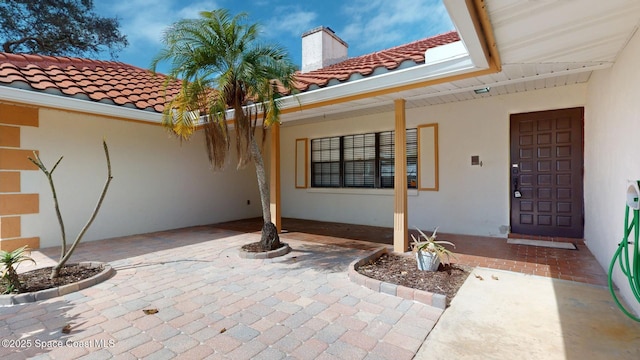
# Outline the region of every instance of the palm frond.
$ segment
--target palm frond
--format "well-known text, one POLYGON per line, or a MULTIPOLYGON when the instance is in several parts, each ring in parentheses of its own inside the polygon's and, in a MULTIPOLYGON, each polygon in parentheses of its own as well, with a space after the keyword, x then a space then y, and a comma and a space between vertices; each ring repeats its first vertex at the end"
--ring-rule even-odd
POLYGON ((204 127, 209 159, 215 168, 222 167, 229 148, 228 120, 233 124, 236 150, 238 157, 238 167, 242 167, 252 160, 250 145, 258 119, 256 110, 263 112, 263 126, 269 126, 279 119, 280 112, 278 89, 291 89, 295 68, 283 47, 258 42, 259 24, 249 24, 247 14, 243 13, 232 16, 226 9, 200 12, 200 18, 179 20, 164 32, 162 40, 165 48, 154 57, 151 65, 154 72, 160 62, 170 62, 171 68, 168 77, 172 79, 182 79, 182 89, 166 106, 162 124, 182 140, 191 138, 200 123, 204 127), (226 109, 234 110, 233 119, 226 119, 226 109), (211 89, 216 89, 213 99, 211 89), (253 102, 255 107, 246 107, 253 102))

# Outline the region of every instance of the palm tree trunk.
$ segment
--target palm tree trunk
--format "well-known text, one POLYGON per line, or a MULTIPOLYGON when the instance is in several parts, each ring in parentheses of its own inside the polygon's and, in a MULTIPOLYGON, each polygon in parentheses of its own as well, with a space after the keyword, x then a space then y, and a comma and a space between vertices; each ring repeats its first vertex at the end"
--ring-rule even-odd
POLYGON ((250 147, 253 159, 255 164, 256 172, 260 194, 263 218, 264 223, 260 242, 263 250, 274 250, 280 247, 280 243, 277 228, 271 221, 270 200, 270 194, 262 155, 254 136, 251 136, 250 147))

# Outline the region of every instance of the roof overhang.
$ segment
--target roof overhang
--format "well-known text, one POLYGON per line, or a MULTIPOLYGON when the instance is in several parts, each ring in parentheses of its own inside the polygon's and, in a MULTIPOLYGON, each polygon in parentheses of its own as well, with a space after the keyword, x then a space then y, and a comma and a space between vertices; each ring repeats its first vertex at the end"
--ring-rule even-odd
MULTIPOLYGON (((402 92, 452 80, 498 72, 500 68, 497 52, 492 53, 485 34, 492 34, 489 22, 480 20, 487 18, 485 14, 477 14, 485 9, 476 7, 472 1, 443 0, 449 14, 455 25, 461 40, 457 42, 429 49, 425 55, 425 63, 372 76, 337 84, 291 96, 281 99, 282 114, 281 119, 282 123, 309 118, 314 118, 326 113, 343 111, 347 102, 358 101, 358 107, 379 106, 382 95, 385 102, 392 103, 394 99, 403 97, 402 92)), ((348 109, 354 109, 349 104, 348 109)))
MULTIPOLYGON (((395 99, 405 99, 407 108, 427 106, 588 82, 592 72, 611 67, 637 30, 640 23, 640 2, 627 0, 589 1, 584 2, 556 0, 537 1, 523 0, 442 0, 459 33, 460 42, 432 48, 425 54, 425 64, 406 64, 393 70, 381 69, 366 77, 355 76, 344 82, 333 80, 325 87, 283 98, 281 121, 286 124, 330 120, 393 111, 395 99), (490 93, 476 94, 473 90, 490 86, 490 93)), ((158 124, 163 114, 93 101, 86 97, 68 97, 29 89, 25 86, 0 86, 0 100, 142 122, 158 124)), ((227 117, 232 118, 234 113, 228 112, 227 117)))
MULTIPOLYGON (((442 63, 429 63, 406 70, 410 74, 428 74, 416 82, 395 83, 387 89, 373 88, 363 90, 353 81, 342 84, 346 89, 341 91, 340 98, 329 98, 317 90, 297 96, 301 99, 297 107, 288 107, 281 118, 283 122, 291 125, 306 122, 334 120, 394 111, 393 101, 400 98, 406 100, 405 108, 414 108, 564 86, 587 83, 593 72, 611 67, 640 26, 640 2, 627 0, 581 1, 547 0, 543 1, 515 0, 506 2, 501 0, 443 0, 467 52, 468 62, 474 65, 465 69, 460 58, 447 60, 451 66, 447 67, 442 63), (473 91, 480 88, 490 88, 490 92, 479 94, 473 91)), ((386 74, 391 80, 402 73, 394 70, 386 74)), ((357 80, 365 84, 375 84, 375 78, 357 80)), ((337 86, 330 86, 327 91, 337 86)))
MULTIPOLYGON (((495 61, 497 53, 492 54, 485 38, 484 34, 491 34, 490 23, 481 19, 487 19, 486 14, 477 14, 478 9, 484 10, 474 5, 473 1, 482 3, 482 0, 443 0, 449 14, 454 22, 461 40, 457 42, 429 49, 425 54, 425 63, 380 73, 367 77, 348 81, 290 96, 281 99, 282 122, 317 117, 321 114, 342 112, 346 109, 367 108, 384 103, 392 103, 395 98, 400 98, 407 92, 434 84, 498 71, 500 63, 495 61)), ((40 107, 64 110, 132 121, 160 124, 163 117, 160 113, 93 101, 88 98, 63 96, 11 86, 9 87, 0 86, 0 101, 16 102, 40 107)), ((233 118, 233 111, 228 111, 227 118, 233 118)))

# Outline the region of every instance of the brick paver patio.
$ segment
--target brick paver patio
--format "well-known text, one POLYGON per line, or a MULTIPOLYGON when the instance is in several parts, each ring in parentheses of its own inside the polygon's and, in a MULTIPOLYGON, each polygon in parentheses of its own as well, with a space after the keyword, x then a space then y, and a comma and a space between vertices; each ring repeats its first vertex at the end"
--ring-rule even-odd
MULTIPOLYGON (((162 358, 302 359, 411 359, 419 348, 441 314, 441 310, 416 302, 373 291, 349 281, 347 274, 348 263, 383 245, 360 242, 355 249, 342 244, 310 242, 291 233, 283 238, 294 250, 283 257, 263 260, 239 259, 238 249, 241 245, 260 240, 257 233, 242 233, 207 226, 84 243, 77 249, 73 261, 108 261, 117 271, 116 275, 103 283, 65 296, 28 304, 0 307, 0 339, 4 340, 0 355, 4 359, 21 359, 27 357, 46 359, 162 358), (60 330, 67 324, 73 325, 70 334, 63 334, 60 330), (157 308, 158 314, 145 315, 142 309, 157 308)), ((33 252, 39 266, 50 265, 58 255, 55 248, 33 252)))

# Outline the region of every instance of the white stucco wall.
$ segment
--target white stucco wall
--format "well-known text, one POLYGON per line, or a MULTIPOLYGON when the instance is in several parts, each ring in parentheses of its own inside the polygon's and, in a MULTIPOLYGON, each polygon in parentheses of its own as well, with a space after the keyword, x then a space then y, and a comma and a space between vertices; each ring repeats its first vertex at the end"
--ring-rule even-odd
MULTIPOLYGON (((509 95, 497 96, 470 101, 453 103, 407 110, 407 128, 415 127, 421 124, 439 123, 439 191, 409 191, 408 212, 408 226, 429 229, 439 226, 442 232, 491 236, 505 236, 509 222, 509 114, 515 113, 583 106, 586 100, 586 85, 582 84, 509 95), (471 166, 471 155, 479 155, 484 166, 471 166)), ((282 158, 282 216, 391 227, 393 223, 393 190, 325 189, 295 189, 295 138, 312 138, 392 130, 395 115, 391 112, 337 121, 300 125, 291 123, 283 125, 281 132, 282 158)))
MULTIPOLYGON (((640 101, 638 61, 640 58, 640 34, 636 34, 621 54, 612 68, 599 71, 593 74, 589 82, 587 107, 585 113, 585 209, 586 214, 585 237, 586 243, 603 267, 607 269, 614 253, 623 236, 624 213, 626 201, 627 180, 640 180, 640 101)), ((627 302, 640 315, 640 303, 633 297, 626 278, 616 266, 614 280, 627 302)))
MULTIPOLYGON (((310 139, 370 132, 388 131, 393 128, 393 114, 382 114, 377 116, 370 116, 342 121, 334 121, 295 126, 285 123, 281 128, 281 192, 282 216, 296 218, 359 224, 388 226, 393 224, 393 218, 388 219, 393 210, 393 189, 329 189, 319 188, 295 189, 295 138, 309 138, 309 167, 310 167, 311 146, 310 139)), ((310 168, 309 168, 308 181, 311 186, 310 168)))
MULTIPOLYGON (((72 241, 89 218, 104 184, 107 173, 102 141, 106 137, 111 157, 113 179, 99 214, 82 241, 86 241, 260 216, 259 195, 253 165, 237 172, 232 162, 224 172, 214 172, 209 165, 201 132, 190 141, 181 143, 159 126, 104 118, 82 114, 54 110, 40 109, 40 126, 36 128, 22 127, 22 148, 38 149, 45 164, 50 168, 60 156, 65 156, 53 175, 66 228, 68 242, 72 241)), ((40 193, 40 213, 36 215, 23 215, 22 222, 22 237, 40 236, 41 247, 59 246, 60 233, 48 184, 44 175, 38 171, 23 171, 23 193, 40 193)))

